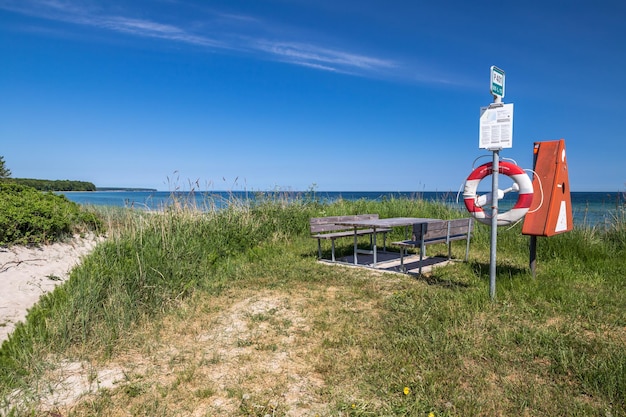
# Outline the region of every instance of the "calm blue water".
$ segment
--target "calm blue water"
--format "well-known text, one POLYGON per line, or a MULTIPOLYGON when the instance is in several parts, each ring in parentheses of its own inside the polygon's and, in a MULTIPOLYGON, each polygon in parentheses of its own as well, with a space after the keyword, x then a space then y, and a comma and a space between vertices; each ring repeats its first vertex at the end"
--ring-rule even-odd
MULTIPOLYGON (((63 193, 68 199, 82 205, 97 205, 127 207, 150 210, 159 210, 171 205, 176 201, 201 209, 224 207, 230 201, 244 201, 248 199, 256 199, 260 197, 288 199, 295 198, 314 198, 322 202, 331 202, 340 198, 347 200, 355 200, 364 199, 378 201, 391 197, 398 198, 420 198, 442 202, 465 211, 462 197, 453 192, 323 192, 317 191, 313 193, 303 192, 247 192, 243 191, 223 192, 218 191, 189 193, 185 192, 173 192, 156 191, 152 192, 138 191, 98 191, 96 192, 71 192, 63 193)), ((619 209, 622 214, 626 208, 626 199, 622 192, 572 192, 571 196, 574 222, 575 226, 592 226, 607 223, 611 223, 619 209)), ((514 195, 511 200, 506 198, 499 203, 502 212, 514 204, 514 195)))

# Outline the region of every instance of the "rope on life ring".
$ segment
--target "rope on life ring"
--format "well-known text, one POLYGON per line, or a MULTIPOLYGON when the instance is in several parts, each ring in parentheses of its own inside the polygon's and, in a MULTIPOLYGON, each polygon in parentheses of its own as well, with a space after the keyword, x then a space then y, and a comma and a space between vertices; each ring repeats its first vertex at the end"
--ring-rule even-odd
MULTIPOLYGON (((533 198, 533 188, 531 180, 522 168, 510 162, 500 161, 498 173, 509 176, 514 182, 513 187, 506 190, 498 190, 498 199, 502 198, 507 191, 518 191, 518 198, 513 208, 506 212, 498 213, 497 218, 497 226, 505 226, 514 223, 525 216, 531 206, 533 198)), ((482 165, 475 169, 468 177, 465 183, 463 196, 465 205, 470 214, 480 222, 486 224, 491 224, 491 216, 487 216, 482 206, 491 203, 491 194, 479 197, 476 195, 478 185, 483 178, 493 174, 492 163, 490 162, 482 165)))

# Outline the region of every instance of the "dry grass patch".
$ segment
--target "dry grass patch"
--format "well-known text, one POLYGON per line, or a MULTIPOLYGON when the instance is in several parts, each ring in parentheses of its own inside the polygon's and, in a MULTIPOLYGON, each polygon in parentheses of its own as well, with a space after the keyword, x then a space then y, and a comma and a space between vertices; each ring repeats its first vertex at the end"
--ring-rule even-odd
POLYGON ((76 415, 92 415, 97 408, 106 406, 107 412, 101 415, 126 415, 129 409, 135 413, 153 411, 166 415, 252 415, 277 414, 301 415, 298 410, 309 412, 323 407, 316 395, 324 381, 314 370, 309 360, 312 344, 310 339, 310 325, 307 315, 308 299, 275 291, 247 292, 194 300, 193 304, 171 316, 156 329, 147 329, 133 337, 140 342, 140 349, 117 356, 114 364, 125 373, 126 378, 117 389, 105 392, 66 409, 76 415))
MULTIPOLYGON (((63 416, 181 415, 190 416, 279 415, 293 416, 328 415, 327 405, 335 399, 349 396, 350 364, 364 355, 374 360, 379 353, 374 350, 366 352, 360 347, 359 338, 361 334, 370 334, 379 314, 378 297, 388 291, 393 291, 401 280, 386 274, 365 274, 361 271, 358 291, 353 286, 305 284, 300 283, 280 290, 260 289, 233 290, 219 296, 198 295, 161 320, 138 326, 113 355, 113 360, 100 360, 95 353, 80 363, 74 363, 72 377, 61 384, 51 382, 58 379, 65 360, 60 358, 55 370, 47 373, 42 380, 55 387, 48 394, 42 393, 41 410, 63 416)), ((345 277, 353 272, 336 270, 345 277)))

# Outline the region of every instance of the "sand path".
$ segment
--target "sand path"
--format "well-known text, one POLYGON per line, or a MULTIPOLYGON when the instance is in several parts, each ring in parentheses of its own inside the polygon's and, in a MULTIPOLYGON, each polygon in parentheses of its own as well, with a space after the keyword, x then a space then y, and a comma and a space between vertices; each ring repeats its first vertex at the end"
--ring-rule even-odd
POLYGON ((67 243, 57 243, 36 248, 18 246, 7 248, 0 248, 0 345, 14 329, 17 323, 24 320, 28 310, 38 301, 40 297, 68 279, 70 270, 78 264, 83 256, 89 253, 102 238, 93 236, 81 237, 77 236, 67 243))

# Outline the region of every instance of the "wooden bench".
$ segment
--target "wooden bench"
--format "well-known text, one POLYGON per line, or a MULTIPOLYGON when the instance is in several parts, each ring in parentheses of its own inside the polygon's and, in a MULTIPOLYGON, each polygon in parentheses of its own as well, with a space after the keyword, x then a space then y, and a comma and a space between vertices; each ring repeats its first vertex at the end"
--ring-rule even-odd
MULTIPOLYGON (((378 214, 364 214, 362 215, 334 216, 328 217, 310 218, 310 225, 311 237, 317 239, 318 243, 318 259, 322 259, 322 255, 321 240, 331 240, 331 260, 335 263, 335 241, 337 238, 350 237, 370 235, 370 246, 372 243, 372 236, 375 229, 367 228, 357 228, 355 232, 355 227, 336 224, 341 222, 357 220, 370 220, 379 218, 378 214)), ((386 251, 386 233, 392 229, 386 228, 381 229, 377 228, 375 233, 383 233, 384 249, 386 251)))
POLYGON ((473 227, 473 218, 469 218, 439 221, 424 223, 414 224, 412 239, 391 243, 400 247, 401 263, 401 269, 405 272, 404 261, 404 249, 410 247, 420 249, 419 273, 421 276, 423 257, 425 256, 426 246, 431 244, 444 243, 448 245, 448 259, 451 259, 451 242, 458 240, 467 240, 465 261, 468 260, 470 240, 473 227))

